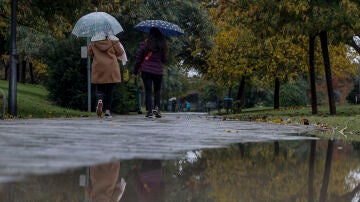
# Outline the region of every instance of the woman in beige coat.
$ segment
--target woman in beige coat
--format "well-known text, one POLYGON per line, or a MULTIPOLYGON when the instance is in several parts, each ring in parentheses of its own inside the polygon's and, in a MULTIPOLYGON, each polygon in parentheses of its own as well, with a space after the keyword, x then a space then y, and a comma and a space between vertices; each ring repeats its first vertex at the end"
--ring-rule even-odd
POLYGON ((111 118, 111 108, 113 92, 116 83, 121 82, 120 72, 118 60, 118 57, 120 57, 125 53, 116 37, 111 37, 100 35, 96 36, 92 37, 91 42, 88 47, 88 55, 93 58, 91 76, 91 81, 95 86, 95 92, 97 101, 96 112, 99 117, 102 117, 103 107, 105 108, 105 118, 111 118))

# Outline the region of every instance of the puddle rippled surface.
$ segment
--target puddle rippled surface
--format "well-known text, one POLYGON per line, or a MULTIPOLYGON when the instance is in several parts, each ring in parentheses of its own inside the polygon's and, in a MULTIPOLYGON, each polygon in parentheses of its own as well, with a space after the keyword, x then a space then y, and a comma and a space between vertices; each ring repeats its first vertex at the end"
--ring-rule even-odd
POLYGON ((295 140, 293 141, 278 141, 262 143, 244 143, 232 145, 226 148, 198 150, 185 153, 178 158, 169 160, 149 159, 123 160, 116 160, 110 163, 70 170, 65 172, 51 175, 33 175, 16 182, 0 184, 0 202, 25 201, 47 202, 52 201, 86 201, 92 198, 110 196, 115 198, 122 194, 120 201, 208 201, 277 201, 358 201, 360 197, 360 143, 346 143, 341 141, 323 140, 295 140), (86 182, 91 179, 88 187, 86 182))

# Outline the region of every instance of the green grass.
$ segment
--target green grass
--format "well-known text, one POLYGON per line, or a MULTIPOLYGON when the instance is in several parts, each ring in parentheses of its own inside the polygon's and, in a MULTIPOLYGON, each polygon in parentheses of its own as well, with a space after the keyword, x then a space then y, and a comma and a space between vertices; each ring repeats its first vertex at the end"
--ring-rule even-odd
POLYGON ((327 106, 318 106, 318 115, 312 115, 311 107, 303 107, 283 108, 276 110, 269 108, 258 108, 244 109, 240 114, 230 114, 224 115, 226 120, 227 119, 250 121, 269 122, 284 124, 304 124, 304 122, 308 121, 310 125, 314 125, 327 130, 324 132, 311 133, 314 135, 322 137, 335 138, 349 140, 360 141, 360 105, 340 105, 336 106, 336 115, 329 115, 329 107, 327 106))
MULTIPOLYGON (((17 118, 43 118, 66 117, 73 117, 90 116, 90 113, 82 111, 75 110, 63 108, 59 107, 52 103, 47 99, 48 92, 43 86, 27 84, 17 83, 17 118)), ((3 110, 3 93, 8 99, 8 89, 9 83, 8 81, 0 80, 0 95, 1 101, 0 99, 1 115, 3 110)), ((9 113, 5 117, 10 118, 9 113)), ((8 103, 6 100, 6 106, 8 103)))

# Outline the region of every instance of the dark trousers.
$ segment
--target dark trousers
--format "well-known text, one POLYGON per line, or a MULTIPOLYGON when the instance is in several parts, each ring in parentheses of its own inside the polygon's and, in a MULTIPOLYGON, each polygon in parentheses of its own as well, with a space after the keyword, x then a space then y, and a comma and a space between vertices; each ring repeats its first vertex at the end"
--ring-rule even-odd
POLYGON ((112 99, 113 95, 113 91, 116 84, 114 83, 108 83, 104 84, 96 84, 95 86, 96 102, 96 106, 98 101, 100 98, 103 102, 103 106, 105 109, 106 110, 110 110, 111 112, 112 99))
POLYGON ((162 75, 158 75, 150 73, 145 72, 141 72, 143 73, 141 74, 145 89, 145 97, 146 109, 147 111, 151 111, 153 109, 152 100, 152 88, 154 88, 154 107, 159 107, 160 109, 160 95, 162 79, 162 75))

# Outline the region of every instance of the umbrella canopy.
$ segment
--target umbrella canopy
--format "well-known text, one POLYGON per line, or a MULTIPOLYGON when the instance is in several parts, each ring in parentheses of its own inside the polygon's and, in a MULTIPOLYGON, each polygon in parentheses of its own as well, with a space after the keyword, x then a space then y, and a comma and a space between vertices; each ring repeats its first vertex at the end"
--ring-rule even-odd
POLYGON ((115 35, 118 33, 123 31, 123 29, 118 21, 114 17, 107 13, 103 12, 92 12, 80 18, 75 25, 71 33, 79 37, 91 37, 98 34, 106 36, 111 35, 115 35))
POLYGON ((170 22, 159 20, 146 20, 141 22, 134 27, 136 30, 141 31, 147 33, 149 33, 150 29, 154 27, 159 29, 162 34, 166 36, 179 36, 183 34, 185 34, 184 33, 179 26, 170 22))

